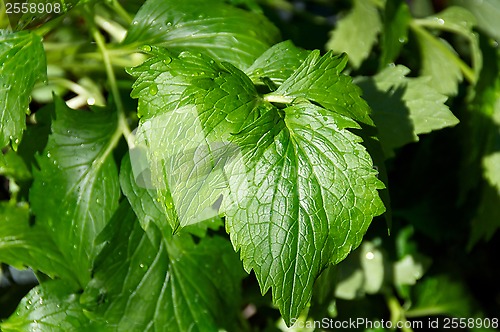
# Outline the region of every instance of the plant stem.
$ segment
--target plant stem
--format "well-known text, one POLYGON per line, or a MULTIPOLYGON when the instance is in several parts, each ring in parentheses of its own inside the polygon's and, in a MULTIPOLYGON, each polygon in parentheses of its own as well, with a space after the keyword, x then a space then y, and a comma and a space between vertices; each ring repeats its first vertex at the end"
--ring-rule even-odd
POLYGON ((264 101, 270 102, 273 103, 287 104, 291 104, 295 98, 279 95, 278 95, 271 93, 263 96, 264 101))
POLYGON ((130 148, 134 145, 133 140, 130 129, 129 129, 122 101, 117 84, 115 75, 108 51, 105 43, 104 38, 100 32, 97 28, 93 20, 93 16, 87 11, 87 15, 89 19, 89 25, 91 33, 93 37, 96 42, 102 56, 108 78, 111 91, 112 95, 114 99, 117 110, 118 116, 118 127, 121 132, 125 137, 130 148))
POLYGON ((133 23, 132 22, 132 19, 128 12, 122 7, 118 0, 112 0, 112 6, 116 13, 124 20, 129 24, 133 23))
POLYGON ((398 300, 392 293, 388 291, 385 296, 390 313, 391 317, 392 326, 397 326, 398 322, 401 325, 400 330, 404 332, 413 332, 412 328, 406 326, 407 322, 404 310, 401 306, 398 300))

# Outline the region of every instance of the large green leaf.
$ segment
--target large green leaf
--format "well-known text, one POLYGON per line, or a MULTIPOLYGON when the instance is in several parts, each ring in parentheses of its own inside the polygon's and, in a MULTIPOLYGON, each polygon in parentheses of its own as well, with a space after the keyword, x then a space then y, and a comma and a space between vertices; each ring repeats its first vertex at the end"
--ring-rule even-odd
POLYGON ((241 257, 247 270, 253 269, 264 292, 273 286, 273 299, 280 309, 286 322, 297 316, 309 301, 314 280, 329 263, 337 263, 344 259, 352 249, 358 246, 373 217, 382 213, 384 209, 376 191, 384 186, 376 177, 370 157, 360 143, 361 139, 345 129, 359 127, 354 121, 331 111, 306 103, 302 103, 284 108, 284 120, 275 109, 268 110, 238 134, 238 143, 243 149, 243 165, 237 165, 237 170, 244 167, 247 173, 230 179, 230 195, 223 209, 227 216, 226 223, 234 246, 241 251, 241 257))
POLYGON ((135 18, 124 42, 160 45, 176 52, 187 50, 194 52, 201 52, 221 61, 227 61, 242 69, 247 67, 270 46, 278 41, 279 32, 263 15, 253 12, 246 11, 227 4, 222 0, 193 0, 187 1, 165 0, 148 0, 141 8, 135 18))
POLYGON ((331 32, 331 37, 326 46, 326 48, 337 53, 346 52, 349 56, 350 61, 353 67, 358 68, 361 64, 368 56, 377 39, 378 34, 382 28, 382 24, 378 10, 376 0, 354 0, 353 8, 349 13, 339 21, 337 27, 331 32))
POLYGON ((384 208, 376 191, 384 186, 377 178, 370 156, 360 143, 361 139, 346 129, 360 127, 355 121, 339 113, 345 113, 367 120, 369 109, 348 77, 340 73, 346 63, 346 56, 334 57, 330 53, 321 58, 316 50, 302 64, 276 91, 261 97, 247 76, 229 64, 217 64, 207 57, 182 53, 178 59, 161 50, 154 50, 153 58, 130 72, 138 77, 134 87, 133 96, 139 97, 139 113, 143 115, 138 132, 143 131, 152 174, 152 187, 157 188, 163 203, 169 209, 185 201, 176 198, 177 187, 170 188, 171 197, 161 196, 166 184, 171 185, 172 174, 187 164, 184 192, 190 194, 190 200, 204 201, 224 195, 221 212, 226 215, 227 228, 234 246, 241 251, 241 257, 247 271, 254 270, 264 292, 273 287, 274 300, 288 322, 299 314, 310 299, 314 280, 329 263, 338 263, 359 243, 373 217, 382 213, 384 208), (213 163, 222 167, 223 178, 218 178, 219 189, 210 184, 215 179, 213 163), (192 149, 201 151, 194 167, 184 155, 193 156, 192 149), (267 101, 289 104, 283 110, 267 101), (327 105, 327 109, 309 103, 307 99, 327 105), (205 185, 204 190, 191 190, 192 185, 205 185), (197 173, 203 165, 211 164, 207 171, 197 173), (173 156, 164 155, 162 151, 175 151, 173 156), (181 165, 164 169, 163 164, 177 165, 181 165), (155 173, 155 167, 165 171, 155 173), (231 158, 224 157, 224 153, 231 154, 231 158))
POLYGON ((43 283, 32 290, 23 298, 14 314, 7 321, 0 323, 0 327, 4 332, 27 331, 37 332, 78 331, 110 331, 102 329, 97 330, 95 325, 91 329, 89 319, 85 314, 79 302, 80 296, 73 287, 68 285, 62 280, 56 280, 43 283))
POLYGON ((52 277, 57 276, 76 283, 78 279, 72 270, 68 266, 63 255, 56 246, 44 228, 38 225, 29 225, 29 208, 22 205, 18 206, 3 202, 0 205, 0 262, 9 264, 20 269, 28 266, 34 270, 40 271, 52 277))
POLYGON ((444 103, 448 98, 429 85, 430 77, 409 78, 405 76, 411 71, 407 68, 400 65, 388 67, 373 77, 362 77, 355 80, 362 89, 364 98, 373 110, 372 116, 378 129, 378 135, 386 157, 394 156, 394 149, 402 146, 408 143, 418 141, 418 135, 447 127, 456 125, 458 120, 444 103))
MULTIPOLYGON (((171 236, 166 240, 162 238, 157 230, 153 237, 146 236, 129 205, 125 202, 120 207, 115 216, 99 237, 106 244, 96 261, 93 271, 94 277, 82 295, 82 300, 92 318, 97 321, 106 320, 110 330, 124 331, 216 331, 218 327, 224 327, 229 330, 239 330, 235 325, 240 295, 240 283, 244 272, 229 242, 219 237, 204 237, 198 244, 194 243, 189 235, 171 236)), ((156 226, 151 225, 151 230, 156 226)))
POLYGON ((226 162, 237 157, 239 148, 230 142, 233 133, 237 133, 248 117, 252 116, 254 106, 258 104, 258 95, 250 79, 236 68, 226 63, 220 65, 205 56, 183 52, 177 59, 164 51, 155 49, 155 57, 129 72, 138 77, 131 96, 139 97, 139 113, 142 117, 137 133, 137 146, 144 149, 151 174, 149 188, 157 189, 157 196, 167 213, 174 213, 173 217, 167 218, 173 229, 197 223, 207 218, 206 214, 224 191, 227 186, 223 167, 226 162), (165 128, 178 128, 173 130, 165 128))
POLYGON ((94 244, 95 237, 103 228, 117 207, 120 193, 117 169, 112 153, 112 149, 122 133, 117 130, 116 114, 108 110, 80 111, 69 109, 62 100, 56 99, 56 118, 52 124, 52 132, 42 156, 37 159, 40 169, 34 171, 34 183, 30 193, 30 199, 37 223, 47 229, 59 249, 65 256, 68 264, 73 268, 83 286, 90 277, 90 265, 97 250, 94 244))
POLYGON ((36 81, 41 79, 45 79, 46 73, 45 54, 40 37, 34 33, 26 32, 11 33, 4 30, 0 30, 0 100, 2 101, 0 105, 0 148, 5 147, 10 141, 15 149, 19 143, 23 132, 26 127, 26 114, 29 113, 29 104, 31 91, 36 81))

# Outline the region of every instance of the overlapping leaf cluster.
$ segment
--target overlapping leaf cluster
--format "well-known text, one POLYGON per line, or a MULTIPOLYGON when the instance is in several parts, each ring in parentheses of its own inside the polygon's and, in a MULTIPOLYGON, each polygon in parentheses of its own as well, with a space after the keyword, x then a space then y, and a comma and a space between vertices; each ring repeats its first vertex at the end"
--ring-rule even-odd
MULTIPOLYGON (((390 196, 397 198, 390 188, 391 163, 386 160, 397 157, 400 148, 435 130, 456 126, 465 117, 467 124, 459 128, 471 136, 470 142, 461 143, 466 155, 457 169, 471 176, 461 184, 459 206, 477 192, 469 248, 492 237, 497 228, 499 195, 499 53, 475 26, 495 36, 494 28, 476 19, 486 4, 473 9, 460 1, 441 12, 414 18, 406 1, 355 0, 333 30, 325 52, 304 50, 290 41, 280 42, 280 33, 254 1, 195 0, 185 1, 148 0, 140 7, 128 3, 125 10, 118 2, 66 1, 63 14, 39 17, 25 15, 4 23, 0 12, 0 39, 0 174, 8 185, 8 199, 0 201, 0 262, 21 269, 30 267, 41 283, 23 298, 15 313, 0 324, 2 331, 100 330, 123 331, 229 331, 250 330, 248 320, 258 302, 242 289, 242 280, 251 274, 262 295, 270 290, 269 305, 278 309, 285 324, 313 318, 344 316, 335 309, 335 298, 357 301, 367 294, 384 294, 393 320, 425 316, 434 306, 441 310, 430 314, 484 317, 459 279, 450 283, 448 275, 434 275, 419 282, 431 262, 414 240, 423 209, 396 205, 395 245, 389 245, 378 238, 362 241, 373 219, 383 214, 391 222, 390 196), (45 93, 38 85, 48 78, 50 84, 60 87, 48 93, 54 101, 43 107, 31 102, 32 92, 45 93), (90 106, 72 110, 65 101, 75 94, 90 106), (470 106, 452 114, 453 98, 470 101, 470 106), (78 26, 73 32, 62 29, 64 17, 78 26), (64 33, 81 38, 81 30, 91 35, 72 44, 64 33), (416 49, 420 57, 394 65, 416 49), (106 107, 91 107, 97 101, 109 95, 106 107), (448 34, 453 34, 461 43, 449 44, 448 34), (82 72, 74 68, 74 58, 81 62, 82 72), (465 59, 457 44, 469 50, 465 59), (118 43, 106 42, 103 32, 118 43), (94 73, 102 70, 106 81, 94 73)), ((287 3, 266 0, 265 5, 286 16, 287 3)), ((386 230, 385 224, 377 219, 378 229, 386 230)))

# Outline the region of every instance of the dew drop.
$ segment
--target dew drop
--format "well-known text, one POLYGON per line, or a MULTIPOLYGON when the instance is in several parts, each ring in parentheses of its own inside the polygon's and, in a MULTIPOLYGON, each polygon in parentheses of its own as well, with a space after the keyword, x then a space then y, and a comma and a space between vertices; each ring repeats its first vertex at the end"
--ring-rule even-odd
POLYGON ((149 45, 143 45, 141 49, 146 52, 150 52, 152 51, 152 47, 149 45))
POLYGON ((95 98, 91 97, 90 96, 87 100, 87 104, 91 106, 95 104, 95 98))
POLYGON ((132 22, 132 25, 138 25, 139 22, 136 20, 132 22))
POLYGON ((47 152, 47 157, 49 158, 53 157, 52 156, 50 152, 47 152))
POLYGON ((158 89, 157 85, 153 84, 154 85, 151 85, 149 89, 149 93, 154 96, 155 95, 158 93, 158 89))
POLYGON ((445 23, 443 19, 439 18, 436 18, 438 24, 443 25, 445 23))
POLYGON ((164 59, 163 62, 163 63, 167 65, 171 63, 172 61, 173 60, 169 57, 168 57, 164 59))

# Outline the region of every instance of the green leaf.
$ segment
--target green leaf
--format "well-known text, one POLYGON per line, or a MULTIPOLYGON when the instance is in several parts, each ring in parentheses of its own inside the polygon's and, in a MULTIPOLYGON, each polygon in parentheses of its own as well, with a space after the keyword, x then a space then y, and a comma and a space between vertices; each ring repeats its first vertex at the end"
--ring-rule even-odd
POLYGON ((354 0, 353 7, 349 13, 339 21, 337 26, 331 33, 331 39, 326 43, 326 48, 336 53, 340 53, 344 52, 348 54, 351 63, 354 68, 358 68, 361 64, 369 55, 373 46, 377 40, 377 36, 382 28, 379 12, 375 1, 368 0, 354 0))
POLYGON ((447 95, 455 95, 457 92, 457 85, 465 75, 468 80, 474 83, 478 77, 482 66, 481 52, 479 46, 479 40, 477 34, 472 30, 476 24, 475 17, 468 11, 459 7, 450 7, 442 12, 428 18, 416 20, 412 26, 420 46, 422 61, 421 75, 433 77, 429 84, 440 92, 447 95), (434 36, 422 28, 422 26, 428 28, 451 32, 465 37, 470 44, 473 69, 472 71, 458 56, 454 50, 444 39, 440 39, 434 36))
POLYGON ((204 53, 219 61, 227 61, 242 69, 251 65, 254 60, 272 45, 279 40, 279 32, 263 15, 237 8, 227 4, 222 0, 193 0, 187 1, 165 0, 148 0, 141 8, 134 19, 124 42, 160 45, 165 47, 174 52, 180 52, 185 50, 204 53))
POLYGON ((270 109, 255 120, 237 135, 242 151, 244 165, 235 164, 235 170, 246 169, 245 174, 241 175, 232 171, 227 173, 236 174, 230 181, 231 192, 222 209, 227 215, 226 223, 234 246, 241 251, 241 257, 247 271, 254 269, 263 293, 273 286, 273 298, 287 323, 299 314, 310 299, 314 280, 329 263, 337 263, 344 259, 352 249, 358 246, 372 218, 385 210, 376 191, 384 186, 377 178, 369 155, 360 144, 361 139, 345 129, 358 127, 354 121, 331 111, 306 103, 284 108, 284 120, 275 109, 270 109))
MULTIPOLYGON (((482 155, 478 156, 481 160, 481 164, 483 173, 483 182, 481 185, 481 201, 479 205, 477 213, 472 222, 472 229, 469 244, 469 249, 481 239, 489 241, 500 227, 500 213, 498 206, 500 203, 500 98, 500 77, 497 77, 495 84, 487 88, 483 96, 479 96, 479 104, 472 111, 478 112, 473 115, 476 119, 473 125, 477 126, 475 134, 484 139, 481 147, 482 155)), ((474 141, 480 142, 475 136, 474 141)))
MULTIPOLYGON (((148 235, 153 241, 155 229, 151 230, 151 223, 155 224, 162 234, 164 238, 170 238, 172 231, 170 219, 175 219, 176 217, 173 209, 165 209, 158 199, 156 190, 142 185, 152 179, 142 178, 150 175, 148 168, 133 170, 131 165, 142 159, 147 162, 146 156, 142 155, 140 151, 132 149, 129 155, 124 156, 121 166, 120 173, 120 183, 123 191, 138 218, 141 225, 148 235)), ((222 221, 218 216, 202 222, 186 226, 184 230, 201 237, 205 236, 207 228, 216 229, 223 225, 222 221)))
POLYGON ((264 77, 271 79, 273 83, 280 85, 289 77, 294 73, 311 52, 297 47, 290 41, 285 41, 275 45, 262 54, 245 72, 250 79, 256 84, 260 84, 264 83, 260 80, 264 77))
POLYGON ((476 18, 478 27, 482 30, 486 32, 492 37, 499 41, 500 41, 500 23, 498 19, 500 15, 500 3, 495 0, 470 1, 464 0, 453 0, 452 3, 463 7, 470 11, 476 18))
POLYGON ((85 314, 79 302, 80 295, 76 293, 74 288, 68 285, 62 280, 54 280, 42 284, 34 288, 23 298, 14 314, 8 319, 0 324, 0 328, 5 332, 24 331, 42 332, 49 331, 83 331, 89 329, 89 319, 85 314))
POLYGON ((73 268, 82 285, 86 284, 90 276, 90 267, 97 250, 94 243, 95 237, 103 228, 117 207, 120 194, 118 175, 112 153, 112 149, 120 137, 116 122, 116 114, 107 110, 83 111, 69 109, 62 100, 56 99, 56 118, 52 124, 52 132, 42 156, 37 159, 41 170, 34 170, 34 182, 30 192, 30 199, 37 224, 46 228, 59 249, 64 254, 68 264, 73 268))
POLYGON ((94 277, 82 295, 82 302, 94 320, 105 320, 116 330, 134 330, 138 331, 161 330, 192 331, 215 331, 219 327, 225 327, 229 330, 240 330, 234 325, 239 304, 241 279, 244 274, 240 263, 229 242, 219 237, 204 237, 198 244, 194 243, 189 235, 172 236, 166 240, 162 239, 158 231, 154 235, 154 243, 143 231, 129 205, 125 203, 120 206, 115 216, 100 237, 106 244, 96 261, 93 272, 94 277))
POLYGON ((321 58, 316 50, 274 93, 260 97, 250 79, 239 70, 228 64, 218 64, 206 57, 183 53, 176 59, 163 51, 153 49, 154 56, 141 66, 130 71, 137 78, 132 96, 139 97, 139 112, 143 115, 140 126, 144 134, 151 170, 152 187, 167 193, 164 187, 168 183, 171 195, 159 196, 166 208, 176 208, 185 201, 175 197, 189 197, 188 201, 209 201, 224 194, 220 213, 225 213, 227 228, 234 246, 240 250, 246 270, 254 269, 263 292, 273 286, 273 297, 288 323, 299 314, 310 299, 314 280, 329 263, 338 263, 359 243, 373 217, 385 211, 377 192, 383 185, 377 178, 370 156, 360 143, 361 139, 346 129, 360 127, 355 121, 340 114, 347 113, 369 120, 367 104, 359 97, 358 89, 347 76, 340 74, 346 63, 346 56, 334 57, 330 53, 321 58), (180 183, 185 184, 183 195, 177 195, 178 189, 172 186, 171 176, 187 165, 185 173, 191 176, 180 183), (216 167, 202 168, 212 163, 222 166, 223 178, 216 178, 216 167), (266 101, 291 103, 297 98, 297 103, 281 109, 266 101), (309 103, 300 97, 330 106, 332 110, 322 108, 309 103), (189 164, 194 151, 200 151, 196 165, 189 164), (165 155, 164 151, 174 151, 173 156, 165 155), (211 185, 214 180, 220 187, 211 185))
POLYGON ((0 204, 0 262, 9 264, 20 269, 28 266, 34 270, 40 271, 51 277, 57 276, 65 279, 69 282, 72 281, 77 282, 77 278, 73 271, 68 266, 63 255, 48 235, 45 229, 37 225, 30 225, 29 220, 29 207, 21 205, 17 206, 2 202, 0 204))
POLYGON ((0 106, 0 149, 11 142, 15 150, 21 139, 23 131, 26 127, 26 115, 29 111, 30 94, 36 81, 45 79, 46 73, 46 60, 41 37, 33 33, 25 32, 10 33, 4 30, 0 30, 0 99, 2 102, 0 106))
POLYGON ((238 147, 230 142, 233 133, 238 132, 257 104, 258 96, 255 88, 249 78, 236 68, 226 63, 220 65, 205 56, 184 52, 176 59, 163 51, 155 49, 156 56, 137 68, 131 69, 130 73, 138 77, 132 92, 132 97, 139 97, 139 112, 142 117, 140 125, 137 131, 136 145, 145 150, 146 163, 150 169, 151 175, 146 188, 157 189, 157 196, 169 216, 168 220, 173 230, 203 221, 214 216, 214 211, 210 210, 227 187, 223 165, 238 155, 238 147), (178 130, 165 130, 165 128, 178 128, 178 130))
POLYGON ((289 103, 298 98, 304 98, 316 103, 334 112, 363 123, 374 124, 369 116, 370 110, 367 104, 359 96, 360 92, 359 88, 352 83, 352 79, 348 76, 341 74, 341 71, 345 68, 347 61, 346 54, 335 56, 330 52, 321 57, 319 50, 314 50, 307 58, 297 70, 273 93, 266 96, 266 100, 289 103))
POLYGON ((477 314, 476 304, 464 283, 459 280, 453 279, 446 275, 437 275, 439 276, 426 277, 414 287, 414 302, 410 309, 406 312, 406 317, 416 317, 442 315, 446 315, 459 318, 466 317, 475 317, 477 314))
POLYGON ((394 0, 386 1, 383 16, 383 29, 381 37, 381 42, 380 49, 381 47, 380 68, 383 68, 387 65, 394 62, 398 57, 402 47, 408 41, 408 30, 410 22, 412 18, 410 11, 406 2, 401 0, 396 1, 394 0))
POLYGON ((431 78, 425 77, 412 78, 404 77, 411 71, 407 68, 400 65, 388 67, 373 77, 360 77, 355 81, 363 89, 363 97, 368 103, 373 111, 372 117, 378 129, 380 141, 386 156, 390 157, 394 155, 394 149, 402 146, 408 143, 418 141, 418 135, 447 127, 456 125, 458 120, 445 104, 447 97, 437 91, 429 84, 431 78))
POLYGON ((3 176, 11 177, 17 180, 28 180, 31 178, 31 174, 22 158, 12 150, 10 150, 2 156, 4 157, 4 163, 0 165, 0 175, 5 175, 3 176))

